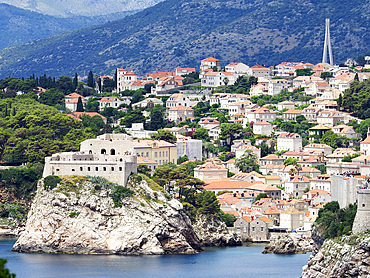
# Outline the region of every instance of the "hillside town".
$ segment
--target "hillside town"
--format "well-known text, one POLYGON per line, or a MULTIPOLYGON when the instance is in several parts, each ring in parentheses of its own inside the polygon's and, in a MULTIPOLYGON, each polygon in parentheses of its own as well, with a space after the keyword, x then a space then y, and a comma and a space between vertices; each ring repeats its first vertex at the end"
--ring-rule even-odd
MULTIPOLYGON (((320 64, 284 62, 272 67, 257 65, 250 67, 242 63, 234 62, 221 68, 220 60, 210 57, 201 61, 198 78, 193 77, 198 73, 196 68, 177 68, 172 72, 149 73, 141 79, 132 71, 118 68, 116 72, 116 87, 111 95, 99 98, 99 112, 109 107, 127 112, 128 107, 139 109, 146 120, 126 126, 118 119, 112 124, 119 127, 134 138, 133 143, 138 165, 146 165, 152 174, 161 165, 202 161, 194 170, 194 177, 203 181, 205 190, 214 192, 224 213, 235 216, 234 226, 229 228, 246 240, 267 242, 272 232, 298 232, 308 236, 320 209, 328 202, 338 201, 342 208, 356 202, 356 188, 365 184, 369 172, 370 132, 364 136, 356 131, 362 120, 347 112, 341 111, 338 100, 354 80, 365 81, 370 77, 370 72, 360 72, 363 68, 350 65, 333 66, 327 63, 320 64), (164 118, 173 126, 162 129, 171 134, 176 139, 172 142, 150 138, 157 130, 145 130, 155 106, 165 107, 164 118), (141 101, 131 104, 132 96, 116 96, 119 92, 143 90, 149 85, 149 90, 141 101), (209 106, 222 113, 222 119, 209 113, 199 113, 199 107, 209 106), (253 79, 247 91, 234 92, 232 86, 253 79), (291 123, 304 124, 307 129, 294 132, 291 123), (273 97, 277 97, 283 93, 289 96, 280 101, 269 102, 273 97), (200 82, 194 84, 183 85, 190 76, 200 82), (345 144, 331 144, 339 138, 345 138, 345 144), (234 128, 231 136, 226 130, 227 125, 234 128), (295 93, 300 94, 299 98, 293 97, 295 93), (326 139, 330 144, 322 143, 326 139)), ((76 112, 79 98, 85 106, 91 97, 84 97, 75 92, 65 96, 65 107, 70 111, 69 115, 77 120, 82 115, 94 116, 99 115, 106 124, 107 118, 95 112, 76 112)), ((104 91, 104 80, 114 80, 113 76, 105 75, 97 78, 96 89, 99 94, 104 91)), ((179 194, 174 187, 170 193, 179 194)))
MULTIPOLYGON (((337 201, 343 208, 357 201, 356 191, 360 187, 365 187, 370 170, 370 128, 361 126, 362 120, 341 108, 342 95, 354 80, 362 82, 370 78, 369 65, 355 67, 351 64, 338 66, 323 63, 285 62, 269 67, 258 64, 250 67, 242 63, 234 62, 222 67, 219 59, 210 57, 201 61, 199 69, 191 68, 177 68, 172 72, 161 72, 149 73, 141 78, 132 71, 117 67, 115 76, 94 76, 93 94, 79 93, 77 89, 63 96, 65 114, 79 121, 88 118, 101 120, 115 135, 104 134, 93 140, 95 148, 83 142, 79 153, 56 154, 46 159, 44 175, 99 175, 124 185, 129 175, 144 169, 151 175, 163 166, 198 162, 193 170, 194 177, 202 182, 204 190, 214 192, 217 197, 221 210, 232 217, 232 223, 228 223, 229 229, 237 234, 245 241, 268 241, 273 232, 295 232, 308 236, 321 208, 330 201, 337 201), (122 152, 117 154, 118 144, 123 145, 122 152), (109 140, 107 147, 100 146, 109 140), (111 89, 106 89, 108 83, 111 89)), ((176 198, 180 189, 173 183, 167 188, 176 198)), ((40 99, 46 89, 40 87, 35 90, 40 99)))

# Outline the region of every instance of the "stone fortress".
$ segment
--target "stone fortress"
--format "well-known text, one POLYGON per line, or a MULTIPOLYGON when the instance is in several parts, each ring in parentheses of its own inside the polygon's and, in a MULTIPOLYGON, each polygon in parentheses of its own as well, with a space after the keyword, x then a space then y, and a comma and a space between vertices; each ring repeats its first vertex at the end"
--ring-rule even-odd
POLYGON ((125 134, 103 134, 94 139, 90 139, 86 140, 81 143, 79 152, 71 152, 57 153, 45 158, 45 164, 43 178, 50 175, 65 176, 75 175, 82 176, 99 176, 107 179, 120 185, 125 185, 130 174, 137 172, 137 156, 135 152, 132 137, 125 134))
POLYGON ((348 207, 349 204, 357 203, 357 211, 355 219, 353 224, 352 231, 353 233, 357 233, 364 232, 370 228, 370 176, 367 176, 365 180, 361 180, 356 178, 351 175, 330 175, 333 183, 332 194, 332 201, 338 201, 340 208, 348 207))

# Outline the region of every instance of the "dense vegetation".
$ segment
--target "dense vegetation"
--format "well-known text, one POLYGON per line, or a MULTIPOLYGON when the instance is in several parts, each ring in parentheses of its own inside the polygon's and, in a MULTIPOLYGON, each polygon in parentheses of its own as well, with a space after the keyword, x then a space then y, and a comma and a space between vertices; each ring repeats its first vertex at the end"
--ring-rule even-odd
POLYGON ((318 228, 324 232, 325 238, 334 238, 340 236, 349 234, 351 232, 354 220, 357 210, 357 205, 351 205, 347 208, 340 210, 338 202, 334 201, 333 202, 327 203, 324 208, 319 210, 319 214, 317 219, 316 219, 315 223, 318 228))
POLYGON ((59 112, 54 108, 38 103, 32 96, 25 95, 10 99, 6 99, 0 100, 0 115, 3 115, 0 119, 0 159, 1 163, 14 164, 28 163, 33 164, 43 162, 45 157, 57 152, 78 150, 81 141, 92 137, 93 135, 85 132, 81 123, 59 112))
POLYGON ((6 265, 7 261, 6 259, 0 259, 0 277, 3 278, 15 278, 16 276, 16 274, 12 273, 10 273, 9 269, 5 268, 5 263, 6 265))
POLYGON ((198 67, 200 60, 211 55, 221 59, 223 63, 238 61, 251 65, 256 63, 272 65, 285 60, 319 62, 321 58, 325 19, 329 17, 334 24, 331 29, 332 42, 337 42, 336 59, 340 61, 352 56, 365 53, 368 49, 369 33, 362 30, 369 30, 369 7, 360 0, 322 1, 315 0, 303 1, 245 1, 235 0, 229 1, 167 0, 155 6, 120 20, 35 41, 0 51, 1 60, 0 71, 2 76, 36 73, 40 74, 49 69, 47 73, 53 75, 73 75, 77 68, 80 75, 90 70, 92 64, 94 72, 112 74, 115 68, 122 67, 141 73, 158 70, 171 70, 178 66, 198 67), (213 51, 215 45, 217 45, 217 50, 213 51))
POLYGON ((370 118, 370 79, 361 82, 357 81, 352 82, 349 89, 345 90, 343 96, 342 103, 342 107, 347 111, 352 112, 356 116, 362 119, 370 118))

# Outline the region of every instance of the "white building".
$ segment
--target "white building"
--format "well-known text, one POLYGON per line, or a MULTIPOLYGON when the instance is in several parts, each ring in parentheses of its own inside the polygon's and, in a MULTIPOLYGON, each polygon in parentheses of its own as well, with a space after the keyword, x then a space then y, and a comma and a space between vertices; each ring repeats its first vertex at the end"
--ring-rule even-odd
POLYGON ((124 85, 129 82, 133 81, 137 81, 137 76, 134 72, 130 71, 128 71, 122 68, 118 68, 117 71, 117 92, 123 91, 125 90, 124 85))
POLYGON ((177 158, 179 158, 185 155, 187 155, 188 159, 191 160, 196 160, 201 161, 202 159, 202 140, 191 139, 190 137, 179 136, 178 135, 176 144, 177 148, 177 158))
POLYGON ((137 173, 137 158, 134 149, 133 138, 125 134, 105 134, 99 136, 95 139, 90 139, 86 140, 81 143, 79 152, 73 152, 57 153, 45 158, 45 165, 43 175, 45 177, 50 175, 65 176, 77 175, 80 176, 100 176, 121 185, 125 185, 130 173, 137 173))
POLYGON ((201 85, 205 87, 218 87, 224 85, 232 85, 236 82, 237 76, 230 72, 213 72, 213 71, 205 74, 201 79, 201 85))
POLYGON ((273 126, 272 124, 265 121, 261 121, 256 123, 253 125, 253 133, 256 135, 262 135, 271 136, 273 132, 273 126))
POLYGON ((101 112, 104 108, 108 107, 119 108, 120 105, 123 104, 129 105, 131 101, 131 97, 125 97, 121 99, 122 98, 114 97, 103 97, 102 99, 98 101, 99 103, 99 109, 101 112))
POLYGON ((277 141, 277 150, 280 151, 287 150, 295 152, 302 150, 302 138, 299 134, 295 133, 282 133, 278 136, 277 141))
POLYGON ((238 62, 233 62, 225 66, 225 71, 228 72, 239 75, 252 75, 252 71, 249 66, 245 65, 244 63, 238 62))

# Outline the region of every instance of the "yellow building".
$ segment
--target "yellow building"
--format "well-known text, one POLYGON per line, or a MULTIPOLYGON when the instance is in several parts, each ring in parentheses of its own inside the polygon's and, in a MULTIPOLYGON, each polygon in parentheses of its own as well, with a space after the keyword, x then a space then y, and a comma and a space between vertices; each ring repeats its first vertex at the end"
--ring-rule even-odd
POLYGON ((162 140, 133 140, 134 144, 134 149, 138 155, 138 156, 143 157, 147 157, 152 160, 158 163, 158 165, 162 165, 168 163, 172 163, 177 164, 177 149, 176 145, 162 140))

